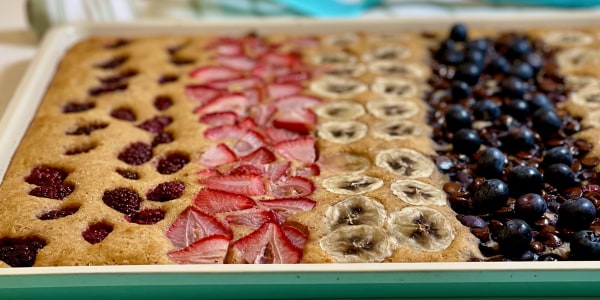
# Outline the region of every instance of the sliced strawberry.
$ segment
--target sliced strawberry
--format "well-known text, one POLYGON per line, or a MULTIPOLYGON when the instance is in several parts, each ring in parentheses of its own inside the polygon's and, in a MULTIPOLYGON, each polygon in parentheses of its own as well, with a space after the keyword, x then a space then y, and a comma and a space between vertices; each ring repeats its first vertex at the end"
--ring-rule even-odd
POLYGON ((203 84, 199 84, 197 85, 189 85, 185 87, 185 92, 188 98, 193 101, 203 104, 218 97, 222 95, 223 92, 216 89, 211 88, 203 84))
POLYGON ((301 83, 306 81, 310 79, 311 76, 309 72, 303 71, 298 71, 296 72, 291 72, 293 73, 279 75, 275 77, 275 83, 282 83, 280 84, 289 83, 301 83))
POLYGON ((301 37, 296 37, 292 38, 285 42, 286 44, 295 46, 294 47, 294 49, 315 48, 319 46, 320 44, 319 40, 317 37, 307 36, 303 36, 301 37))
POLYGON ((277 107, 270 103, 268 104, 263 104, 254 106, 249 109, 249 114, 255 122, 257 124, 261 126, 265 126, 271 119, 277 111, 277 107))
POLYGON ((241 78, 238 78, 222 80, 213 81, 206 84, 209 87, 220 90, 235 91, 244 91, 248 89, 256 87, 263 84, 262 78, 254 77, 245 77, 241 78))
POLYGON ((223 112, 217 112, 206 114, 200 117, 199 122, 205 124, 213 126, 231 125, 235 124, 238 117, 236 113, 228 111, 223 112))
POLYGON ((234 69, 228 67, 222 66, 205 66, 192 70, 190 73, 190 77, 197 79, 203 82, 206 82, 218 80, 224 80, 238 78, 242 77, 242 73, 234 69))
POLYGON ((256 202, 247 196, 211 189, 203 189, 199 191, 194 200, 193 207, 199 211, 209 214, 213 214, 247 209, 256 206, 256 202))
POLYGON ((282 217, 283 220, 287 219, 290 216, 299 212, 305 211, 309 211, 315 207, 316 202, 307 198, 301 197, 299 198, 283 198, 268 200, 260 200, 259 203, 260 205, 272 210, 282 217))
POLYGON ((259 57, 266 53, 271 52, 277 49, 279 45, 267 43, 263 38, 253 36, 251 37, 246 37, 244 40, 244 44, 246 47, 246 52, 249 56, 254 57, 259 57))
POLYGON ((238 127, 245 131, 247 131, 257 126, 253 119, 249 118, 243 118, 243 119, 239 121, 238 127))
POLYGON ((286 97, 280 99, 275 102, 275 105, 279 111, 287 112, 291 111, 295 112, 296 111, 300 111, 303 109, 308 109, 320 104, 321 100, 315 97, 304 95, 294 95, 286 97))
POLYGON ((220 55, 231 56, 235 56, 243 54, 243 48, 241 44, 237 41, 230 41, 226 42, 220 42, 210 45, 209 45, 208 49, 213 49, 216 53, 220 55))
POLYGON ((258 132, 254 130, 250 129, 239 139, 233 147, 233 151, 239 156, 244 156, 249 154, 264 146, 265 144, 265 140, 263 136, 258 132))
POLYGON ((200 163, 205 166, 210 167, 217 167, 229 163, 237 161, 237 158, 235 154, 227 145, 221 143, 211 147, 204 152, 200 159, 200 163))
POLYGON ((294 53, 285 53, 269 52, 259 57, 259 60, 262 64, 276 66, 291 67, 295 67, 301 65, 301 60, 298 54, 294 53))
POLYGON ((265 195, 266 190, 265 185, 260 175, 225 175, 223 176, 206 178, 199 181, 199 182, 208 188, 228 192, 242 195, 255 196, 265 195))
POLYGON ((280 76, 284 76, 291 73, 293 71, 288 67, 281 66, 277 66, 262 64, 258 64, 250 71, 253 75, 261 78, 266 81, 271 81, 275 78, 280 76))
POLYGON ((314 183, 310 180, 306 178, 298 176, 292 176, 290 177, 283 177, 278 181, 272 183, 271 188, 271 194, 276 197, 281 198, 287 198, 306 197, 310 195, 314 192, 315 188, 314 183))
POLYGON ((238 225, 242 225, 257 228, 265 223, 270 222, 275 222, 276 218, 270 210, 262 208, 252 208, 250 209, 243 210, 232 212, 227 214, 225 218, 229 224, 238 225))
POLYGON ((285 141, 293 140, 302 137, 302 135, 296 132, 280 128, 277 128, 269 126, 264 129, 265 134, 267 138, 271 144, 276 144, 285 141))
POLYGON ((293 175, 305 177, 318 176, 320 173, 320 167, 315 163, 307 163, 305 164, 297 167, 293 175))
POLYGON ((210 140, 214 141, 224 139, 237 139, 241 137, 246 133, 247 129, 242 128, 238 125, 221 125, 223 126, 218 126, 206 129, 204 132, 204 137, 210 140))
POLYGON ((216 60, 221 64, 225 66, 236 70, 245 71, 250 70, 256 65, 256 61, 253 59, 244 55, 219 55, 216 60))
POLYGON ((307 163, 314 163, 316 160, 316 155, 315 142, 312 137, 303 137, 295 139, 278 143, 274 146, 276 152, 282 156, 287 159, 294 160, 307 163))
POLYGON ((210 168, 212 169, 202 169, 197 172, 198 178, 199 179, 207 178, 211 177, 220 176, 222 175, 218 170, 214 169, 210 168))
POLYGON ((205 237, 217 234, 232 237, 232 233, 230 229, 226 227, 215 218, 202 212, 194 207, 189 207, 182 212, 168 230, 166 235, 175 247, 179 249, 184 248, 196 241, 205 237))
POLYGON ((312 110, 306 109, 299 109, 301 110, 290 111, 286 112, 286 113, 276 117, 273 121, 273 126, 278 128, 282 128, 293 131, 303 134, 308 134, 312 128, 316 125, 317 120, 317 116, 312 110))
POLYGON ((242 164, 232 169, 228 172, 225 174, 230 175, 254 175, 263 176, 265 172, 260 168, 254 165, 250 164, 242 164))
POLYGON ((297 228, 293 226, 282 226, 282 229, 286 236, 290 241, 293 245, 300 249, 303 249, 308 239, 308 236, 302 232, 302 231, 297 228))
POLYGON ((223 235, 215 234, 196 241, 185 248, 167 253, 167 255, 172 261, 178 264, 221 264, 223 263, 229 247, 230 237, 223 235))
POLYGON ((299 263, 302 255, 302 250, 293 245, 279 225, 275 223, 265 223, 256 230, 246 236, 239 239, 233 243, 232 248, 234 255, 238 257, 246 263, 263 264, 278 264, 299 263))
POLYGON ((287 173, 291 166, 291 162, 289 161, 280 161, 278 162, 274 162, 268 165, 267 172, 269 179, 273 182, 275 182, 281 179, 282 177, 287 175, 287 173))
POLYGON ((302 87, 295 83, 268 83, 267 88, 268 94, 271 99, 278 99, 289 96, 296 95, 302 91, 302 87))
POLYGON ((240 92, 243 94, 248 98, 248 101, 249 105, 255 106, 256 105, 263 101, 266 97, 266 92, 264 86, 260 85, 254 87, 246 89, 246 90, 240 92))
POLYGON ((228 111, 236 113, 238 116, 242 116, 246 114, 246 109, 248 105, 248 100, 246 96, 239 94, 231 94, 227 95, 223 95, 209 101, 197 108, 194 112, 201 115, 218 112, 226 112, 228 111))
POLYGON ((262 165, 271 163, 275 161, 276 159, 275 155, 268 148, 264 147, 260 147, 251 153, 247 155, 240 158, 241 161, 247 162, 254 165, 262 165))

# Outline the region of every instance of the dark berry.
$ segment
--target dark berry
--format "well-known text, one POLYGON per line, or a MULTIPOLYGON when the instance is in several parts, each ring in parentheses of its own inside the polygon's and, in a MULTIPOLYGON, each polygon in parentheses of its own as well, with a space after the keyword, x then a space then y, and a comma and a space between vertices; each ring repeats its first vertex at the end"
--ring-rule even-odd
POLYGON ((445 121, 448 131, 453 132, 463 128, 471 128, 472 124, 471 117, 469 113, 466 109, 459 105, 453 105, 448 108, 445 114, 445 121))
POLYGON ((453 151, 456 153, 464 154, 469 156, 478 151, 481 144, 481 140, 477 132, 471 129, 463 128, 454 133, 452 141, 453 151))
POLYGON ((38 251, 46 246, 46 242, 41 238, 36 236, 31 237, 19 238, 0 238, 0 260, 12 267, 31 267, 34 265, 38 251))
POLYGON ((532 66, 525 62, 520 62, 511 66, 509 70, 508 74, 519 78, 526 81, 534 77, 535 73, 535 71, 532 66))
POLYGON ((98 68, 110 70, 110 69, 114 69, 120 66, 125 62, 127 61, 128 57, 126 56, 118 56, 120 57, 115 57, 103 62, 99 63, 95 65, 94 66, 98 68))
POLYGON ((152 158, 152 146, 145 143, 139 142, 131 144, 120 153, 118 155, 118 159, 128 164, 133 165, 140 165, 148 161, 152 158))
POLYGON ((497 56, 499 57, 496 57, 490 61, 486 68, 487 72, 488 72, 492 74, 507 74, 510 68, 510 64, 507 59, 501 56, 497 56))
POLYGON ((543 137, 548 137, 556 133, 561 127, 562 121, 554 111, 550 109, 541 108, 536 111, 533 115, 532 120, 532 124, 535 131, 543 137))
POLYGON ((163 131, 154 136, 154 137, 151 143, 152 147, 156 147, 157 145, 170 143, 175 140, 174 139, 171 133, 163 131))
POLYGON ((129 108, 117 108, 113 110, 112 110, 110 114, 112 117, 120 120, 129 121, 134 121, 136 120, 136 116, 134 112, 129 108))
POLYGON ((561 146, 557 146, 545 152, 542 163, 542 167, 546 167, 556 163, 564 164, 570 167, 573 162, 573 155, 567 147, 561 146))
POLYGON ((479 39, 475 39, 468 41, 466 47, 470 50, 478 50, 483 53, 487 52, 490 42, 488 39, 482 38, 477 38, 479 39))
POLYGON ((570 245, 571 255, 571 259, 582 260, 600 260, 600 234, 594 231, 586 230, 582 230, 573 234, 570 245))
POLYGON ((463 42, 467 40, 468 36, 468 30, 466 25, 461 23, 458 23, 453 25, 450 31, 449 38, 450 39, 454 41, 456 41, 463 42))
POLYGON ((478 216, 472 215, 458 215, 457 218, 462 224, 470 228, 483 228, 487 226, 488 226, 488 224, 485 220, 478 216))
POLYGON ((110 44, 105 45, 104 48, 109 49, 116 49, 127 45, 131 42, 127 40, 122 38, 120 38, 110 44))
POLYGON ((62 200, 71 194, 75 190, 75 185, 67 182, 68 183, 57 183, 50 185, 39 186, 30 191, 29 195, 37 197, 53 199, 58 200, 62 200))
POLYGON ((506 53, 506 56, 511 59, 517 59, 522 58, 526 56, 532 51, 532 47, 530 42, 525 38, 515 38, 510 43, 506 53))
POLYGON ((485 100, 480 100, 474 103, 471 108, 473 113, 473 117, 477 120, 490 121, 495 121, 500 117, 501 113, 500 107, 494 102, 488 99, 483 99, 485 100))
POLYGON ((167 126, 172 122, 172 118, 168 116, 157 116, 143 122, 142 124, 138 125, 138 127, 149 132, 154 133, 159 133, 163 131, 166 126, 167 126))
POLYGON ((158 83, 160 84, 164 84, 177 81, 178 80, 178 76, 174 74, 165 74, 167 75, 163 75, 158 79, 158 83))
POLYGON ((52 220, 62 218, 71 215, 75 213, 79 210, 79 207, 66 207, 64 208, 48 211, 38 216, 38 219, 43 220, 52 220))
POLYGON ((100 96, 100 95, 114 92, 126 90, 128 88, 128 84, 125 82, 122 82, 114 84, 97 86, 98 87, 93 87, 88 90, 88 94, 91 96, 100 96))
POLYGON ((471 62, 464 62, 457 67, 455 75, 453 79, 463 81, 470 85, 475 85, 478 81, 481 74, 481 68, 478 64, 471 62))
POLYGON ((110 76, 102 78, 99 78, 99 81, 103 83, 105 85, 113 85, 121 83, 129 78, 134 76, 138 73, 137 71, 132 69, 128 69, 128 70, 121 71, 121 72, 115 75, 110 76))
POLYGON ((545 94, 539 93, 535 93, 528 102, 529 108, 531 112, 534 112, 540 109, 553 109, 553 105, 552 103, 545 94))
POLYGON ((511 98, 523 98, 527 90, 527 85, 522 80, 514 76, 510 76, 503 79, 500 84, 501 92, 502 94, 507 96, 511 98))
POLYGON ((543 65, 543 60, 542 56, 538 53, 534 52, 532 52, 526 55, 525 62, 528 63, 533 69, 535 74, 536 73, 538 72, 542 69, 543 65))
POLYGON ((174 181, 172 182, 168 182, 162 183, 151 189, 146 193, 146 197, 148 200, 162 202, 173 200, 179 198, 182 194, 185 189, 184 182, 174 181))
POLYGON ((507 181, 512 195, 516 197, 520 196, 527 193, 537 193, 541 190, 543 183, 543 178, 541 174, 536 167, 521 165, 519 165, 514 167, 508 172, 507 177, 507 181))
POLYGON ((172 153, 159 160, 157 167, 157 171, 161 174, 170 174, 174 173, 178 171, 186 165, 189 161, 189 157, 187 154, 179 153, 172 153))
POLYGON ((519 99, 513 99, 503 106, 504 111, 515 119, 521 122, 525 121, 530 114, 529 107, 526 101, 519 99))
POLYGON ((476 49, 467 49, 467 51, 465 55, 465 62, 472 63, 476 65, 481 69, 483 69, 484 65, 485 55, 484 51, 483 51, 476 49))
POLYGON ((489 147, 481 152, 477 161, 476 173, 487 178, 500 178, 506 165, 506 158, 503 152, 497 148, 489 147))
POLYGON ((567 165, 560 163, 556 163, 558 164, 553 164, 545 168, 543 176, 545 182, 549 184, 558 189, 563 189, 575 185, 576 181, 575 175, 571 168, 567 165))
POLYGON ((146 225, 155 224, 164 219, 166 212, 161 209, 143 209, 143 210, 126 215, 126 220, 130 222, 142 225, 146 225))
POLYGON ((521 196, 517 198, 514 208, 515 214, 518 218, 523 219, 529 221, 534 221, 539 219, 546 211, 548 207, 546 201, 538 194, 533 193, 529 193, 521 196))
POLYGON ((458 80, 454 80, 452 81, 451 92, 452 96, 455 101, 469 97, 471 94, 471 87, 466 83, 462 81, 458 80))
POLYGON ((138 173, 134 171, 118 169, 116 172, 123 177, 127 179, 136 180, 138 180, 140 177, 138 173))
POLYGON ((173 100, 168 96, 162 95, 156 97, 153 104, 156 109, 161 111, 165 110, 169 108, 173 105, 173 100))
POLYGON ((103 202, 108 206, 120 212, 125 214, 129 214, 139 210, 141 204, 143 200, 136 192, 128 188, 117 188, 117 189, 105 191, 102 198, 103 202))
POLYGON ((32 184, 40 186, 52 185, 63 182, 69 173, 65 170, 61 168, 47 166, 38 166, 32 169, 30 173, 25 179, 26 182, 32 184))
POLYGON ((62 111, 65 113, 76 113, 86 111, 94 108, 95 107, 95 103, 91 102, 77 103, 79 102, 68 102, 63 106, 62 111))
POLYGON ((567 200, 560 205, 558 212, 558 225, 573 230, 580 230, 587 229, 593 222, 596 216, 596 209, 593 203, 585 198, 581 197, 576 199, 567 200))
POLYGON ((442 62, 449 65, 458 65, 464 61, 464 53, 459 50, 449 49, 444 51, 441 55, 442 57, 442 62))
POLYGON ((441 53, 448 50, 453 50, 456 48, 456 44, 454 40, 448 39, 441 41, 439 45, 438 53, 441 53))
POLYGON ((90 224, 86 230, 82 232, 82 236, 87 242, 91 244, 95 244, 100 242, 104 240, 113 230, 113 226, 105 222, 100 222, 98 223, 90 224))
POLYGON ((510 257, 515 257, 520 256, 529 249, 529 245, 533 236, 531 228, 528 223, 520 219, 512 219, 505 223, 498 233, 497 237, 497 241, 503 253, 510 257))
POLYGON ((535 147, 535 140, 534 135, 532 131, 526 127, 514 127, 509 129, 506 136, 502 138, 503 146, 504 150, 510 153, 516 153, 520 151, 529 151, 535 147))
POLYGON ((509 197, 509 187, 502 181, 498 179, 489 179, 484 182, 479 186, 475 192, 472 197, 474 208, 479 211, 491 211, 499 208, 505 205, 509 197))
POLYGON ((95 122, 97 123, 92 123, 79 126, 76 128, 72 130, 66 132, 66 134, 71 135, 90 135, 93 131, 100 130, 105 128, 109 125, 108 123, 100 122, 95 122))

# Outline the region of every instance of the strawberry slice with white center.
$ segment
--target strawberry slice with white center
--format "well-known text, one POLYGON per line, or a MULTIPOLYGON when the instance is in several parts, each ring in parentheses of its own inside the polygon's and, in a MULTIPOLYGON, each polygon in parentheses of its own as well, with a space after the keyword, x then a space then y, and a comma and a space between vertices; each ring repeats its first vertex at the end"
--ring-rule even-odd
POLYGON ((197 85, 189 85, 185 87, 185 92, 188 98, 193 101, 203 104, 216 98, 222 95, 223 92, 213 88, 211 88, 203 84, 199 84, 197 85))
POLYGON ((258 132, 254 130, 250 129, 239 139, 233 147, 233 151, 239 156, 244 156, 249 154, 264 146, 265 144, 265 140, 263 136, 258 132))
POLYGON ((302 87, 295 83, 268 83, 267 88, 268 94, 271 99, 278 99, 289 96, 296 95, 302 91, 302 87))
POLYGON ((218 112, 225 112, 229 111, 237 114, 235 115, 242 116, 246 114, 246 109, 248 105, 248 101, 247 97, 241 94, 230 94, 226 95, 220 96, 205 103, 199 107, 195 109, 194 113, 201 115, 218 112))
POLYGON ((225 56, 233 56, 242 55, 243 53, 243 46, 238 42, 230 41, 232 42, 223 42, 214 44, 209 46, 208 49, 213 49, 217 54, 225 56))
POLYGON ((255 165, 263 165, 271 163, 275 161, 276 159, 275 155, 268 148, 264 147, 260 147, 248 155, 247 155, 240 158, 241 161, 249 163, 255 165))
POLYGON ((276 197, 281 198, 295 198, 306 197, 310 195, 314 192, 315 188, 314 183, 310 180, 306 178, 298 176, 293 176, 289 177, 283 177, 279 180, 275 182, 272 182, 271 189, 271 194, 276 197))
POLYGON ((315 163, 308 163, 297 167, 293 175, 305 177, 318 176, 320 173, 320 167, 315 163))
POLYGON ((275 83, 301 83, 306 81, 310 79, 311 76, 309 72, 303 71, 296 71, 298 72, 294 72, 287 74, 283 74, 275 77, 275 83))
POLYGON ((276 144, 281 142, 286 141, 297 139, 302 137, 302 135, 296 132, 280 128, 277 128, 269 126, 264 129, 265 134, 267 138, 271 144, 276 144))
POLYGON ((269 209, 276 213, 281 221, 283 222, 290 216, 303 211, 309 211, 315 207, 316 202, 310 199, 303 197, 298 198, 281 198, 269 200, 260 200, 259 203, 260 205, 269 209))
POLYGON ((223 235, 216 234, 201 239, 182 249, 170 252, 167 254, 171 261, 178 264, 223 264, 229 247, 230 237, 223 235))
POLYGON ((301 37, 295 37, 290 39, 285 42, 285 44, 295 46, 292 48, 296 49, 315 48, 319 46, 320 44, 319 39, 316 37, 309 36, 303 37, 305 36, 301 37))
POLYGON ((283 114, 276 117, 273 121, 273 126, 297 132, 301 134, 308 134, 312 128, 316 125, 317 121, 317 117, 315 113, 311 110, 307 109, 300 109, 292 111, 288 111, 283 114))
POLYGON ((211 169, 202 169, 197 172, 198 178, 200 179, 218 176, 220 176, 222 175, 218 170, 210 168, 211 169))
POLYGON ((238 70, 243 71, 251 70, 256 64, 256 61, 253 59, 244 55, 233 55, 235 56, 228 55, 224 56, 224 55, 217 56, 217 61, 221 64, 227 67, 238 70))
POLYGON ((291 166, 291 162, 289 161, 281 161, 277 162, 274 162, 268 165, 266 174, 267 173, 270 180, 273 182, 280 180, 282 177, 287 176, 287 173, 291 166))
POLYGON ((265 223, 255 231, 239 239, 232 244, 232 249, 234 256, 246 263, 261 264, 280 264, 299 263, 302 256, 302 250, 292 244, 278 224, 274 223, 265 223))
POLYGON ((277 66, 261 64, 257 64, 251 71, 250 70, 251 74, 259 77, 266 81, 271 81, 275 78, 280 76, 284 76, 291 73, 292 71, 290 68, 282 66, 277 66))
POLYGON ((287 237, 293 245, 300 249, 303 249, 308 239, 308 236, 303 232, 297 228, 293 226, 289 226, 285 225, 287 226, 282 226, 282 229, 287 237))
POLYGON ((205 166, 210 167, 217 167, 229 163, 237 161, 237 158, 235 154, 227 145, 221 143, 211 147, 204 152, 200 159, 200 163, 205 166))
POLYGON ((263 83, 262 79, 257 77, 251 76, 252 77, 247 77, 230 79, 213 81, 206 84, 208 87, 220 90, 235 91, 237 92, 246 90, 262 85, 263 83))
POLYGON ((225 112, 219 112, 209 113, 204 115, 200 117, 199 122, 205 124, 213 126, 231 125, 235 124, 238 118, 237 114, 233 112, 227 111, 225 112))
POLYGON ((190 77, 197 79, 203 82, 208 82, 218 80, 226 80, 238 78, 242 77, 244 75, 239 71, 228 67, 222 66, 205 66, 192 70, 190 73, 190 77))
POLYGON ((294 95, 286 97, 280 99, 275 102, 275 105, 279 111, 289 112, 290 111, 300 111, 303 109, 308 109, 320 104, 321 100, 315 97, 304 95, 294 95))
POLYGON ((231 169, 228 173, 227 171, 227 175, 254 175, 263 176, 265 172, 260 168, 254 165, 248 164, 243 164, 231 169))
POLYGON ((215 141, 223 139, 237 139, 241 137, 246 133, 248 129, 243 128, 239 125, 221 125, 223 126, 218 126, 206 129, 203 134, 205 138, 215 141))
POLYGON ((315 142, 312 137, 303 137, 292 140, 285 141, 278 143, 274 146, 276 152, 280 155, 287 159, 294 160, 301 162, 310 163, 314 163, 316 160, 317 154, 316 156, 315 142))
POLYGON ((187 247, 197 240, 216 234, 232 237, 232 233, 230 229, 226 227, 215 218, 202 212, 194 207, 189 207, 182 212, 168 230, 166 234, 168 238, 176 248, 181 249, 187 247))
POLYGON ((301 60, 298 54, 294 53, 285 53, 269 52, 259 57, 258 61, 259 60, 261 64, 276 66, 280 66, 292 68, 301 65, 301 60))
POLYGON ((265 194, 266 188, 261 176, 255 175, 222 175, 224 176, 206 178, 199 180, 199 183, 204 185, 208 188, 227 192, 236 194, 252 196, 260 196, 265 194))
POLYGON ((271 119, 277 111, 277 107, 270 103, 268 104, 262 104, 251 107, 249 111, 249 114, 256 123, 261 126, 265 126, 271 119))
POLYGON ((257 228, 265 223, 270 222, 275 222, 276 218, 271 210, 260 208, 252 208, 249 209, 228 213, 225 218, 228 223, 234 225, 239 225, 248 226, 252 227, 257 228))
POLYGON ((252 199, 246 196, 212 189, 203 189, 199 191, 194 200, 193 207, 197 210, 209 214, 213 214, 224 212, 228 212, 248 209, 256 206, 256 202, 252 199))

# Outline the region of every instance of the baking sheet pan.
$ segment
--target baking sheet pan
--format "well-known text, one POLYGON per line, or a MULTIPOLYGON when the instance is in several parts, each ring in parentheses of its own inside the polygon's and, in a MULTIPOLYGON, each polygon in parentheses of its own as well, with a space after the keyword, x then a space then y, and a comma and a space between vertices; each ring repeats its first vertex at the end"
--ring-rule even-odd
MULTIPOLYGON (((435 297, 529 296, 545 297, 552 296, 600 296, 600 262, 572 262, 416 263, 363 264, 249 265, 189 265, 133 266, 9 268, 0 270, 0 299, 44 298, 79 299, 93 295, 101 295, 107 298, 152 299, 160 298, 179 299, 230 299, 234 298, 255 299, 294 298, 292 299, 435 297)), ((190 22, 83 24, 55 28, 47 34, 0 122, 0 176, 3 177, 12 155, 26 130, 62 56, 71 45, 85 38, 104 35, 137 36, 172 34, 226 34, 245 33, 252 30, 262 33, 280 32, 293 33, 315 33, 357 31, 372 31, 381 32, 414 29, 426 30, 443 29, 453 22, 463 21, 476 28, 516 29, 534 27, 573 27, 600 26, 600 14, 582 12, 566 14, 521 14, 514 18, 482 16, 460 21, 454 18, 383 20, 283 20, 271 19, 267 21, 245 20, 221 22, 190 22)))

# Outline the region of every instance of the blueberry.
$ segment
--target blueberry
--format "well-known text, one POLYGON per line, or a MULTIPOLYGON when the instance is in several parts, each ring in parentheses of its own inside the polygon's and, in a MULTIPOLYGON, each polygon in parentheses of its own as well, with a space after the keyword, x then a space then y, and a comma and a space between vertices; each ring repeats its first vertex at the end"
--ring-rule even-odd
POLYGON ((503 107, 504 111, 515 119, 522 122, 526 120, 530 113, 528 104, 524 100, 518 99, 513 99, 506 103, 503 107))
POLYGON ((543 179, 542 175, 537 168, 529 166, 519 165, 514 167, 508 172, 507 177, 507 181, 512 195, 516 197, 520 196, 524 194, 534 192, 538 192, 541 190, 543 183, 543 179))
POLYGON ((509 71, 510 65, 507 59, 501 56, 499 56, 491 60, 487 66, 487 71, 492 74, 496 74, 500 73, 501 74, 505 74, 509 71))
POLYGON ((521 196, 517 198, 514 208, 515 214, 518 218, 523 219, 529 221, 536 221, 544 214, 548 207, 546 201, 538 194, 533 193, 529 193, 521 196))
POLYGON ((475 209, 479 211, 491 211, 503 207, 506 203, 509 197, 509 187, 502 181, 498 179, 489 179, 482 183, 478 188, 473 195, 472 199, 473 203, 475 209))
POLYGON ((464 154, 469 156, 478 151, 478 150, 481 145, 481 140, 477 132, 471 129, 463 128, 454 133, 452 141, 453 147, 453 152, 458 153, 464 154))
POLYGON ((506 222, 498 233, 497 240, 501 250, 504 254, 510 257, 516 257, 520 256, 529 249, 529 245, 532 239, 533 235, 531 228, 528 223, 520 219, 514 219, 506 222))
POLYGON ((530 111, 534 112, 542 108, 549 109, 553 109, 553 106, 551 102, 545 94, 539 93, 535 93, 528 102, 529 107, 530 111))
POLYGON ((452 82, 451 89, 451 93, 454 100, 458 100, 466 98, 470 96, 472 91, 470 86, 466 83, 462 81, 458 80, 453 80, 452 82))
POLYGON ((532 50, 531 44, 527 39, 523 38, 516 38, 512 41, 511 41, 509 45, 507 50, 506 55, 509 59, 516 59, 524 57, 529 54, 532 50))
POLYGON ((504 150, 510 153, 516 153, 520 151, 527 151, 532 150, 535 146, 535 140, 534 135, 532 131, 526 127, 513 127, 508 131, 506 136, 502 138, 503 146, 504 150))
POLYGON ((485 53, 481 50, 475 49, 467 49, 465 56, 465 60, 466 62, 470 62, 475 64, 481 69, 483 68, 484 64, 485 57, 485 53))
POLYGON ((462 224, 470 228, 483 228, 487 226, 488 226, 488 224, 485 220, 478 216, 474 215, 458 215, 457 218, 462 224))
POLYGON ((569 166, 573 163, 573 155, 567 147, 562 146, 558 146, 553 148, 545 152, 541 166, 542 165, 543 167, 548 166, 559 163, 569 166))
POLYGON ((562 124, 561 120, 558 116, 553 110, 545 108, 541 108, 534 112, 532 119, 532 123, 533 127, 538 133, 541 137, 545 138, 551 136, 556 133, 560 129, 562 124))
POLYGON ((567 200, 560 205, 558 212, 558 221, 557 225, 573 230, 580 230, 587 229, 593 222, 596 216, 596 209, 593 203, 585 198, 581 197, 576 199, 567 200))
POLYGON ((490 44, 490 41, 484 38, 477 38, 479 39, 474 39, 467 42, 467 49, 470 50, 478 50, 483 53, 487 52, 488 48, 490 44))
POLYGON ((439 47, 438 52, 441 53, 447 50, 455 50, 455 47, 456 45, 454 41, 455 40, 447 39, 441 42, 439 47))
POLYGON ((487 178, 500 178, 506 165, 506 158, 503 152, 496 148, 490 147, 481 152, 477 162, 476 173, 487 178))
POLYGON ((473 116, 476 120, 493 121, 497 120, 500 117, 501 113, 500 107, 494 102, 490 100, 486 99, 485 100, 481 100, 474 103, 471 108, 473 112, 473 116))
POLYGON ((542 69, 543 65, 543 61, 542 57, 539 53, 533 52, 530 53, 526 55, 525 62, 526 62, 533 68, 535 73, 539 72, 542 69))
POLYGON ((464 62, 457 67, 454 79, 463 81, 470 85, 475 85, 478 81, 481 74, 481 68, 478 64, 471 62, 464 62))
POLYGON ((600 234, 594 231, 586 230, 582 230, 573 234, 570 245, 571 255, 571 259, 582 260, 600 260, 600 234))
POLYGON ((463 62, 464 58, 464 53, 461 51, 453 49, 449 49, 444 51, 441 53, 441 59, 445 64, 452 65, 457 65, 463 62))
POLYGON ((461 23, 458 23, 453 25, 450 31, 449 39, 462 42, 467 40, 468 34, 468 30, 466 25, 461 23))
POLYGON ((510 76, 503 79, 500 84, 501 93, 511 98, 523 98, 527 90, 527 86, 522 80, 514 76, 510 76))
POLYGON ((510 67, 508 74, 519 78, 523 80, 528 80, 535 76, 535 71, 532 66, 525 62, 519 62, 510 67))
POLYGON ((465 128, 471 128, 472 124, 471 117, 469 113, 466 109, 459 105, 453 105, 448 108, 445 114, 445 121, 447 129, 451 132, 454 132, 460 129, 465 128))
POLYGON ((544 181, 547 183, 558 189, 562 189, 573 186, 576 182, 574 173, 569 166, 561 163, 557 163, 549 166, 544 169, 544 175, 543 173, 544 181))

